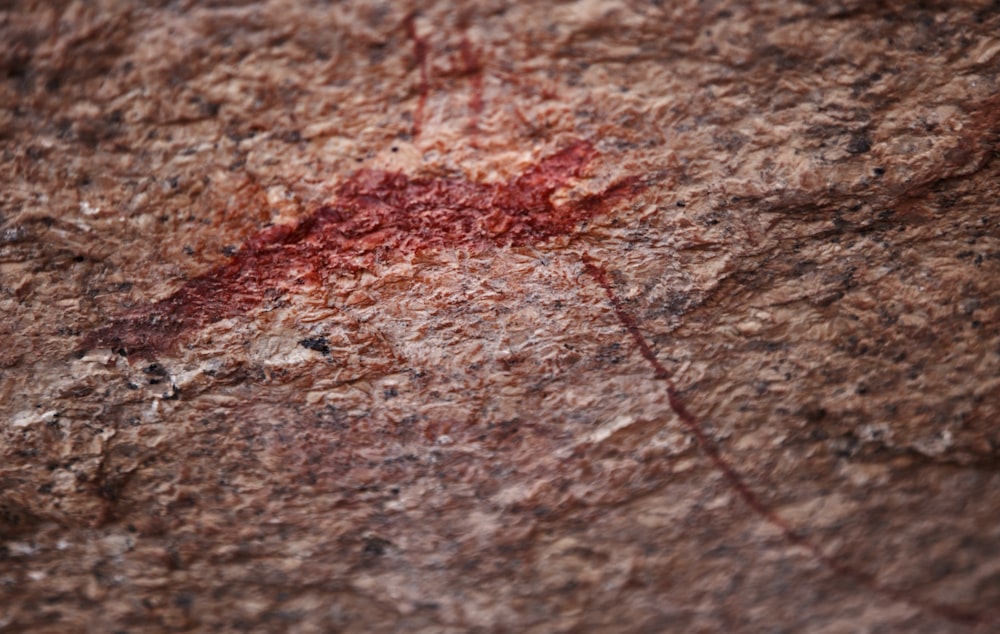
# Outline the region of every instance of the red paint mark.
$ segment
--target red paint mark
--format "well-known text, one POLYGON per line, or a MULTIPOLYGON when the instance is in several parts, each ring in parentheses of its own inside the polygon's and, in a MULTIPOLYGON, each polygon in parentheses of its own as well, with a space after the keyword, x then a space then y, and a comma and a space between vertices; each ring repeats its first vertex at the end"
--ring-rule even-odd
MULTIPOLYGON (((463 37, 459 44, 459 59, 452 68, 445 73, 447 77, 469 77, 471 84, 471 95, 469 105, 470 116, 468 130, 473 137, 478 133, 480 118, 484 109, 483 88, 483 68, 478 52, 467 37, 463 37)), ((413 44, 413 52, 415 61, 420 73, 420 78, 417 89, 418 93, 418 101, 413 116, 412 137, 417 138, 422 131, 428 97, 431 89, 430 62, 431 45, 428 40, 418 34, 416 26, 417 13, 413 12, 407 17, 404 23, 407 35, 413 44)))
POLYGON ((418 85, 418 102, 416 110, 413 116, 413 129, 412 134, 415 139, 420 135, 429 89, 429 73, 428 62, 429 46, 428 42, 417 34, 415 23, 417 15, 414 11, 406 18, 405 25, 408 36, 413 43, 415 60, 420 70, 420 81, 418 85))
POLYGON ((480 118, 484 107, 483 96, 483 86, 482 67, 477 53, 467 38, 462 38, 460 48, 465 74, 471 77, 472 87, 472 93, 469 106, 471 113, 468 127, 470 134, 474 135, 478 133, 480 118))
POLYGON ((173 347, 186 333, 227 318, 240 316, 270 298, 290 292, 307 283, 322 284, 325 278, 339 272, 370 266, 375 261, 426 250, 461 247, 476 248, 532 244, 572 231, 579 222, 603 212, 619 200, 643 188, 636 177, 627 178, 571 204, 554 205, 552 194, 582 172, 597 154, 591 143, 581 141, 547 157, 507 182, 483 183, 457 179, 411 178, 402 173, 370 170, 359 171, 342 184, 332 202, 322 206, 297 224, 270 227, 250 238, 230 260, 190 280, 167 298, 128 311, 86 337, 85 348, 109 347, 123 354, 147 356, 173 347))
POLYGON ((641 355, 654 372, 654 378, 664 382, 669 406, 684 426, 696 439, 702 451, 741 499, 760 517, 779 530, 787 542, 804 548, 834 574, 850 579, 883 596, 923 609, 927 609, 951 621, 968 624, 977 624, 996 621, 997 617, 988 617, 984 614, 914 596, 902 590, 881 585, 874 575, 854 568, 823 552, 819 546, 795 530, 793 526, 762 501, 724 456, 718 444, 707 434, 681 398, 670 373, 660 361, 640 330, 638 322, 615 292, 605 269, 595 262, 588 254, 583 257, 584 269, 603 289, 617 318, 633 340, 641 355))

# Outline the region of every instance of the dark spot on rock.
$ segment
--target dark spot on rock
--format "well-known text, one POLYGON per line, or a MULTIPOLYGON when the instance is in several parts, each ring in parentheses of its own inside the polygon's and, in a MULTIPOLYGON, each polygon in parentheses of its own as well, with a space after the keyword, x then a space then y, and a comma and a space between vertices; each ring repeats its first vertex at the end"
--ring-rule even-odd
POLYGON ((209 117, 215 117, 218 115, 220 108, 220 103, 216 102, 204 102, 200 104, 199 108, 202 114, 209 117))
POLYGON ((328 355, 330 351, 327 339, 324 337, 317 337, 315 338, 306 338, 299 341, 298 344, 310 350, 316 351, 324 355, 328 355))
POLYGON ((810 423, 818 423, 825 419, 827 415, 827 411, 821 406, 813 404, 812 405, 808 405, 803 408, 802 413, 803 417, 810 423))
POLYGON ((152 363, 142 370, 146 375, 165 377, 168 373, 163 367, 156 363, 152 363))
POLYGON ((871 140, 867 133, 862 132, 852 136, 847 147, 847 151, 852 154, 863 154, 869 152, 871 148, 871 140))
POLYGON ((387 540, 376 537, 373 537, 365 539, 363 550, 364 555, 371 557, 378 557, 384 555, 387 548, 392 544, 387 540))
POLYGON ((812 260, 802 260, 795 264, 792 270, 792 275, 796 277, 802 277, 802 276, 813 272, 818 269, 818 264, 812 260))

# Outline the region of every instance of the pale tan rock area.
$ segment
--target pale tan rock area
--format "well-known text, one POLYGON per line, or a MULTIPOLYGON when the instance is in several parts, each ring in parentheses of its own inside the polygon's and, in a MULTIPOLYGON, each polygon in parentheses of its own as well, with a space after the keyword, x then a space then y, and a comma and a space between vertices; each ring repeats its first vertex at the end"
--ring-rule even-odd
MULTIPOLYGON (((1000 14, 997 1, 561 2, 13 1, 0 6, 0 632, 994 632, 1000 630, 1000 14), (429 214, 450 186, 543 183, 537 167, 567 156, 584 156, 529 207, 538 216, 594 208, 561 231, 515 241, 507 224, 470 224, 469 237, 445 242, 435 230, 378 225, 344 239, 364 254, 349 266, 330 253, 311 277, 290 264, 279 281, 243 255, 278 227, 304 227, 364 173, 428 184, 429 214), (180 322, 168 345, 116 350, 108 332, 154 306, 151 328, 189 309, 187 290, 225 269, 273 284, 257 297, 249 281, 210 287, 198 300, 232 307, 204 323, 180 322)), ((391 212, 395 208, 365 189, 350 200, 391 212)))

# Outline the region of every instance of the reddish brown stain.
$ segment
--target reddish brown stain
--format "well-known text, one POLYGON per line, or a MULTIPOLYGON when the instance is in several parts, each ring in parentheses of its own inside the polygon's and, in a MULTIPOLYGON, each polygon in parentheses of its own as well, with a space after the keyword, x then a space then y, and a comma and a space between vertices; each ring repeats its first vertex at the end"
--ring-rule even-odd
MULTIPOLYGON (((471 142, 475 145, 475 138, 479 130, 479 120, 484 109, 483 86, 483 66, 478 51, 467 37, 462 37, 458 47, 458 59, 452 69, 445 73, 445 78, 459 79, 468 78, 471 93, 468 106, 469 120, 467 127, 471 142)), ((414 138, 419 137, 422 131, 427 101, 431 88, 430 57, 432 50, 430 42, 418 34, 416 27, 416 13, 411 13, 404 22, 407 35, 413 46, 413 57, 419 72, 419 81, 417 85, 417 104, 413 115, 412 134, 414 138)))
POLYGON ((418 102, 413 118, 412 136, 416 137, 420 135, 424 112, 429 91, 429 79, 428 56, 430 48, 428 42, 418 35, 415 24, 417 13, 411 13, 405 21, 405 28, 414 48, 414 57, 420 73, 420 81, 418 85, 418 102))
POLYGON ((903 590, 881 584, 873 574, 857 569, 842 562, 837 557, 828 554, 816 543, 796 531, 793 526, 766 504, 750 487, 739 473, 724 456, 719 446, 705 431, 679 394, 671 374, 659 360, 641 331, 638 322, 615 291, 605 269, 588 256, 584 256, 583 263, 585 271, 604 291, 616 316, 653 372, 654 378, 665 383, 668 405, 684 426, 695 438, 702 451, 735 492, 752 511, 779 531, 788 543, 805 548, 813 557, 834 574, 851 580, 882 596, 930 611, 944 618, 958 623, 973 624, 997 621, 997 616, 977 612, 916 596, 903 590))
POLYGON ((192 279, 166 299, 130 310, 89 335, 84 342, 86 348, 109 347, 125 355, 148 356, 171 347, 188 332, 227 318, 240 316, 269 298, 286 293, 306 282, 321 282, 334 273, 366 267, 378 259, 386 259, 430 249, 489 247, 532 244, 572 231, 579 222, 606 210, 617 201, 638 191, 642 187, 636 177, 625 178, 600 192, 565 205, 556 205, 550 200, 555 191, 579 175, 597 154, 591 143, 581 141, 549 156, 507 182, 487 183, 458 179, 412 178, 397 172, 366 170, 358 172, 341 185, 333 201, 320 207, 298 224, 274 226, 252 236, 230 260, 192 279))
POLYGON ((461 40, 460 50, 465 72, 471 79, 472 85, 472 93, 469 104, 470 116, 468 128, 470 134, 475 135, 479 132, 479 121, 484 107, 482 66, 477 52, 467 37, 461 40))

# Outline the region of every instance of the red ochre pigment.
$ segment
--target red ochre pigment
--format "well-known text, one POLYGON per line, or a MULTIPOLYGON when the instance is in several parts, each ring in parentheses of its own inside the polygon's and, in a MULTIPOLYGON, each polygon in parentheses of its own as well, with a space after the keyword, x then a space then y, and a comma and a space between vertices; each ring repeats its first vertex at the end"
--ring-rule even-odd
POLYGON ((469 105, 470 115, 468 130, 470 134, 475 135, 479 132, 479 121, 484 108, 482 66, 476 52, 468 38, 462 38, 460 49, 464 67, 464 73, 472 79, 472 93, 469 105))
POLYGON ((573 230, 579 222, 606 211, 613 204, 643 188, 636 177, 625 178, 602 191, 564 205, 554 205, 552 194, 582 172, 597 154, 591 143, 580 141, 552 155, 507 182, 483 183, 457 179, 411 178, 402 173, 371 170, 359 171, 341 185, 333 201, 320 207, 298 224, 269 227, 249 239, 232 259, 192 279, 165 299, 132 309, 85 337, 84 348, 109 347, 123 355, 149 356, 173 347, 187 333, 226 318, 236 317, 261 304, 265 298, 283 294, 306 282, 322 282, 331 273, 361 269, 375 262, 427 250, 535 244, 573 230))
POLYGON ((605 268, 586 254, 583 259, 584 270, 604 291, 615 315, 652 371, 654 378, 664 384, 668 405, 683 425, 694 438, 715 469, 725 478, 729 485, 751 510, 781 533, 786 542, 806 549, 813 557, 834 574, 851 580, 886 598, 927 610, 954 622, 972 624, 998 621, 998 615, 982 613, 911 594, 903 590, 880 583, 874 575, 844 563, 835 556, 828 554, 819 544, 796 531, 792 525, 764 502, 752 489, 724 455, 718 444, 710 437, 682 399, 669 370, 660 362, 653 349, 641 331, 638 322, 615 291, 605 268))
MULTIPOLYGON (((600 192, 558 207, 550 200, 555 191, 579 175, 597 154, 590 143, 582 141, 544 159, 515 178, 501 183, 481 183, 455 179, 412 179, 398 172, 367 170, 356 173, 340 187, 333 202, 323 206, 297 224, 271 227, 250 238, 232 260, 191 280, 164 300, 128 311, 86 337, 85 348, 105 346, 125 355, 151 356, 176 344, 186 333, 222 319, 238 316, 261 304, 266 297, 291 291, 305 281, 321 281, 328 275, 363 268, 378 260, 428 250, 460 247, 477 248, 532 244, 573 231, 579 222, 607 211, 613 204, 644 189, 636 176, 623 179, 600 192)), ((787 542, 804 548, 833 574, 848 578, 882 596, 922 608, 956 622, 972 624, 996 621, 997 617, 930 600, 879 583, 875 576, 845 564, 799 532, 760 499, 726 458, 682 400, 668 369, 661 363, 640 330, 639 325, 614 290, 605 268, 586 255, 583 269, 603 288, 617 318, 658 380, 664 382, 668 404, 714 466, 753 512, 776 528, 787 542)))
POLYGON ((420 81, 418 85, 418 102, 416 110, 413 116, 413 136, 416 137, 420 135, 424 112, 430 87, 429 80, 428 56, 430 49, 428 42, 417 34, 415 21, 418 14, 412 12, 405 21, 405 26, 408 36, 413 42, 415 59, 420 71, 420 81))

